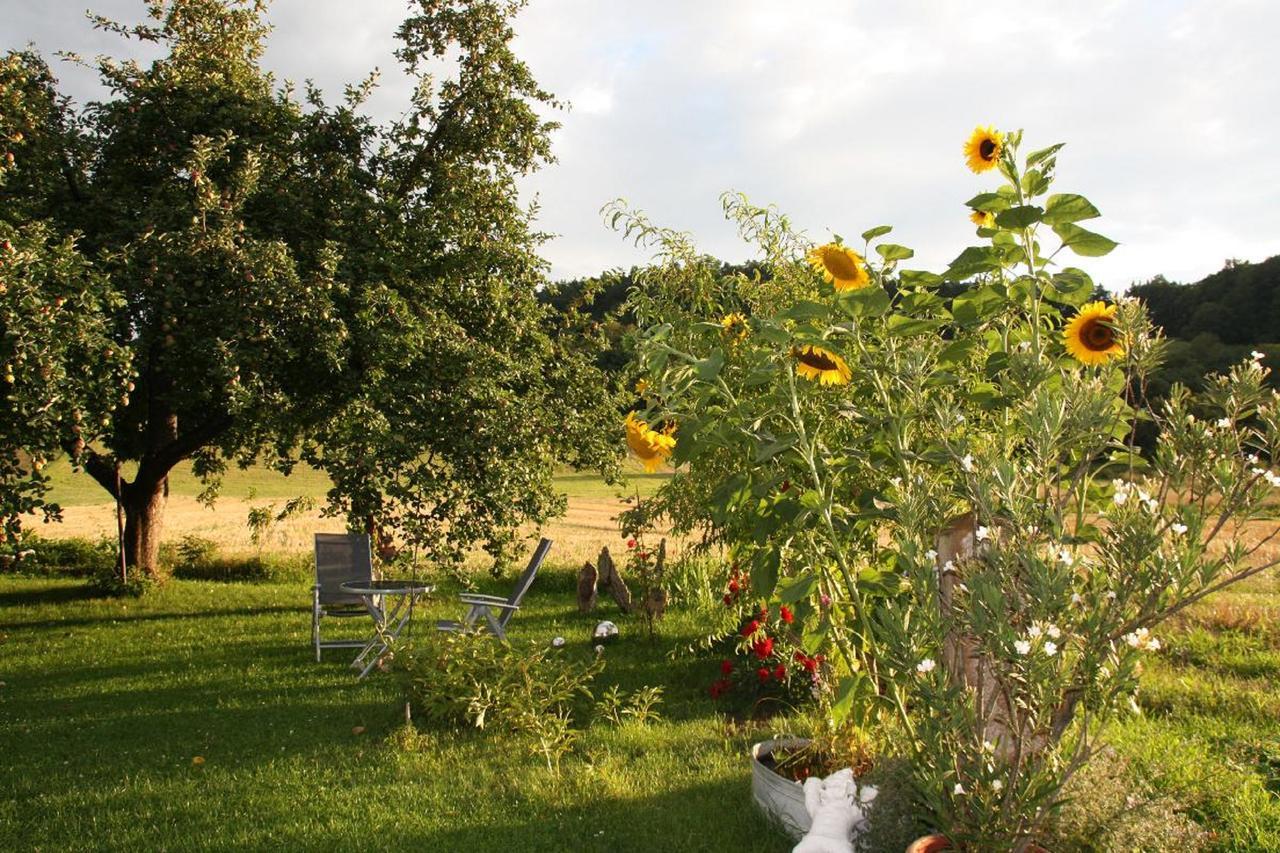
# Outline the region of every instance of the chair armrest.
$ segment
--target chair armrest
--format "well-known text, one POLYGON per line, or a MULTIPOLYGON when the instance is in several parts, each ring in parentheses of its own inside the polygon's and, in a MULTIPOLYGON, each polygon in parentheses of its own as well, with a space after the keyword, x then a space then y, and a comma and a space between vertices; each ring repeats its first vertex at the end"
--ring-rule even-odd
POLYGON ((471 593, 460 593, 460 598, 467 599, 473 599, 489 601, 497 603, 505 603, 508 599, 503 597, 485 594, 471 593))
POLYGON ((520 609, 519 605, 513 605, 508 603, 502 599, 498 599, 485 596, 473 596, 464 594, 459 596, 460 600, 465 604, 480 607, 494 607, 506 610, 516 611, 520 609))

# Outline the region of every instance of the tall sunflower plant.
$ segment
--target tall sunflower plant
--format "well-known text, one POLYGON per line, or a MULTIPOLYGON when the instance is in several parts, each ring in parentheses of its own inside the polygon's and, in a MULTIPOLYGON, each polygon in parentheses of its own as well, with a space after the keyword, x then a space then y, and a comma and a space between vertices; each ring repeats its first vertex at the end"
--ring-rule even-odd
POLYGON ((660 229, 618 203, 611 211, 614 225, 656 248, 660 260, 641 274, 629 299, 639 321, 635 368, 642 383, 626 433, 632 449, 647 463, 676 470, 649 506, 751 568, 752 594, 791 606, 807 654, 825 653, 836 685, 832 721, 896 727, 925 822, 965 849, 1022 849, 1044 838, 1066 782, 1096 751, 1106 721, 1138 710, 1137 683, 1144 658, 1160 652, 1160 623, 1209 594, 1276 565, 1273 460, 1280 458, 1280 409, 1259 354, 1211 380, 1198 396, 1179 386, 1157 404, 1146 397, 1147 379, 1161 361, 1165 343, 1137 301, 1098 299, 1091 277, 1066 259, 1104 256, 1117 244, 1082 225, 1100 214, 1082 195, 1052 192, 1060 144, 1021 155, 1022 134, 979 127, 964 147, 965 160, 981 180, 998 179, 965 203, 978 239, 940 273, 908 268, 913 250, 885 240, 889 226, 870 228, 854 243, 835 236, 815 246, 774 209, 755 207, 739 194, 724 197, 726 213, 761 251, 757 275, 726 274, 681 234, 660 229), (1142 421, 1159 435, 1155 450, 1143 456, 1134 437, 1142 421))

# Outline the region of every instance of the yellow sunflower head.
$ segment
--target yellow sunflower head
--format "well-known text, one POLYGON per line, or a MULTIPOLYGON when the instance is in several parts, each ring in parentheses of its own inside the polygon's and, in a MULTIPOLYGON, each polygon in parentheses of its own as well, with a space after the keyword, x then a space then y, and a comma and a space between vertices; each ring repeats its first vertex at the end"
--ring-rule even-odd
POLYGON ((643 396, 649 390, 649 383, 647 379, 641 378, 636 381, 634 388, 636 394, 643 396))
POLYGON ((656 431, 649 427, 646 422, 637 418, 634 412, 629 412, 624 422, 628 446, 642 463, 648 473, 654 473, 671 454, 676 444, 674 436, 675 426, 671 424, 661 432, 656 431))
POLYGON ((973 210, 970 215, 970 219, 977 227, 991 229, 996 228, 995 218, 995 214, 988 211, 973 210))
POLYGON ((1063 334, 1064 344, 1069 354, 1085 365, 1098 366, 1124 355, 1124 348, 1119 339, 1114 326, 1116 306, 1093 301, 1081 307, 1076 315, 1067 325, 1063 334))
POLYGON ((723 335, 732 343, 739 343, 749 335, 749 328, 746 317, 740 313, 735 312, 726 315, 721 320, 723 335))
POLYGON ((870 285, 870 278, 863 258, 851 249, 836 243, 829 243, 810 250, 808 257, 808 261, 816 271, 838 291, 860 289, 870 285))
POLYGON ((998 164, 1004 145, 1004 134, 990 126, 984 127, 979 126, 975 129, 963 147, 968 167, 975 173, 980 173, 990 170, 998 164))
POLYGON ((812 344, 793 348, 791 355, 797 362, 797 374, 803 378, 813 381, 817 381, 822 385, 843 385, 849 382, 852 374, 850 369, 842 357, 835 353, 812 344))

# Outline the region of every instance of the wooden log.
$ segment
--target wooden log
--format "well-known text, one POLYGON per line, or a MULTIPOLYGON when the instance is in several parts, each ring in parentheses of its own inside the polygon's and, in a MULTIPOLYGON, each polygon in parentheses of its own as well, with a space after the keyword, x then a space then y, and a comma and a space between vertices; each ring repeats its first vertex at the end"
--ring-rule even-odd
POLYGON ((579 573, 577 588, 577 602, 580 613, 589 613, 594 609, 597 599, 597 584, 599 572, 596 567, 590 561, 586 561, 579 573))
POLYGON ((614 562, 606 546, 601 552, 598 562, 599 586, 607 588, 623 613, 629 614, 632 609, 632 594, 614 562))
POLYGON ((647 612, 655 619, 663 618, 668 602, 668 593, 662 585, 662 581, 665 571, 666 547, 666 541, 664 537, 660 542, 656 555, 655 564, 650 579, 643 604, 647 612))

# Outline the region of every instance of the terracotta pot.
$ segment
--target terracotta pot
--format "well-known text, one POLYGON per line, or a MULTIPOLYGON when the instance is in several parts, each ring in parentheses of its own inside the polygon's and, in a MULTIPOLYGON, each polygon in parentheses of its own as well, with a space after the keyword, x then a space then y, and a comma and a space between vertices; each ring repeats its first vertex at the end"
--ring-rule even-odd
POLYGON ((952 849, 950 842, 944 835, 938 834, 933 834, 919 838, 915 841, 906 849, 906 853, 936 853, 936 851, 946 851, 952 849))

